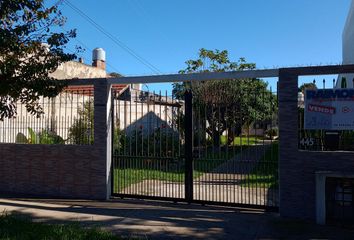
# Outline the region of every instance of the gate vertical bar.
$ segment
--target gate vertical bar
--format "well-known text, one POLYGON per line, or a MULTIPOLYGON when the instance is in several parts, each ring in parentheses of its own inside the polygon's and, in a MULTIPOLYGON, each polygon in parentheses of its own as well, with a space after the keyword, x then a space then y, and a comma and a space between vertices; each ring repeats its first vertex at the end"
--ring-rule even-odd
POLYGON ((193 198, 193 120, 192 97, 193 99, 192 92, 188 89, 185 93, 185 197, 187 201, 188 202, 192 202, 193 198))

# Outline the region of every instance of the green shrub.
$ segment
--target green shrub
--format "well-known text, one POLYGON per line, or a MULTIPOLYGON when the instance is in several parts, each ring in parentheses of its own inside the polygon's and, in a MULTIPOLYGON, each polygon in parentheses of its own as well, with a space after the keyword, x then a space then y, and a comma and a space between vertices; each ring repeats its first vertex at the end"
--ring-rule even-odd
POLYGON ((54 132, 47 129, 44 129, 37 133, 31 128, 28 128, 29 137, 28 138, 22 133, 18 133, 16 137, 16 143, 29 144, 65 144, 65 140, 60 136, 54 132))

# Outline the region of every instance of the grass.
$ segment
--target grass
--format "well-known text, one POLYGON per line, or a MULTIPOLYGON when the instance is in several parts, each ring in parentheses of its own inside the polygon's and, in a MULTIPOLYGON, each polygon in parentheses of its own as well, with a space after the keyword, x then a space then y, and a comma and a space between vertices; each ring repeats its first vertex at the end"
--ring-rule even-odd
POLYGON ((53 224, 37 223, 33 222, 28 218, 6 214, 2 214, 0 217, 0 239, 3 240, 69 240, 73 239, 78 240, 116 240, 122 238, 115 236, 111 233, 101 230, 97 228, 84 228, 77 223, 65 224, 53 224))
MULTIPOLYGON (((234 146, 245 146, 254 145, 262 140, 260 137, 252 136, 238 136, 240 137, 235 137, 233 142, 229 145, 234 146)), ((222 145, 226 145, 227 141, 227 136, 222 135, 220 138, 221 143, 222 145)))
MULTIPOLYGON (((172 182, 181 183, 185 181, 185 172, 183 164, 172 169, 164 162, 168 159, 144 159, 128 158, 125 163, 122 164, 126 166, 125 168, 119 168, 119 167, 114 170, 114 189, 118 192, 131 185, 141 182, 145 180, 155 180, 172 182), (153 162, 156 165, 152 165, 153 162), (149 161, 149 163, 145 162, 149 161)), ((195 159, 194 164, 193 179, 198 178, 204 173, 209 172, 223 163, 234 156, 238 151, 230 148, 228 152, 223 151, 219 153, 215 152, 211 150, 207 153, 205 157, 200 159, 195 159)))
POLYGON ((248 187, 257 187, 270 188, 274 188, 278 187, 278 142, 274 142, 271 146, 266 152, 264 156, 259 161, 256 166, 246 178, 241 181, 241 186, 248 187))
MULTIPOLYGON (((115 177, 114 187, 115 191, 119 192, 125 188, 137 183, 141 182, 145 180, 155 180, 173 182, 179 183, 183 183, 185 179, 185 174, 181 171, 163 171, 148 169, 139 169, 127 168, 125 169, 115 169, 114 173, 115 177)), ((197 178, 203 174, 199 171, 194 171, 192 177, 197 178)))

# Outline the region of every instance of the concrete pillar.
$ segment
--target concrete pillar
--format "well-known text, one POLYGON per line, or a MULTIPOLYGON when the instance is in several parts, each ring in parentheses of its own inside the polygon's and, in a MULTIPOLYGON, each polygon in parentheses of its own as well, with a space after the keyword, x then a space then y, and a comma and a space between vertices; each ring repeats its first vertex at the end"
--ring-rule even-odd
POLYGON ((98 187, 99 194, 101 199, 109 199, 111 195, 111 165, 112 159, 111 155, 112 141, 112 120, 111 113, 112 115, 111 106, 111 85, 108 86, 107 79, 103 79, 105 80, 95 81, 94 88, 94 147, 97 152, 97 160, 94 164, 94 169, 100 172, 100 177, 98 187))

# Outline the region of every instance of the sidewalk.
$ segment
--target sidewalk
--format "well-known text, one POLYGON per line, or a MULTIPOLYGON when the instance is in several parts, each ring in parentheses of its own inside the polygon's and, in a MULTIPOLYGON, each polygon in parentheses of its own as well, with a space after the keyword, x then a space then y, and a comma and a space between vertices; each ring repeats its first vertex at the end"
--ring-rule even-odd
POLYGON ((243 210, 232 208, 166 203, 168 202, 156 202, 137 200, 115 200, 102 202, 71 200, 44 200, 22 199, 0 199, 0 210, 29 216, 35 221, 54 222, 63 222, 72 221, 79 222, 87 226, 98 226, 113 232, 120 236, 136 236, 149 239, 280 239, 308 239, 312 238, 331 239, 354 239, 354 230, 335 227, 318 226, 310 223, 286 220, 282 220, 275 214, 252 210, 243 210))

